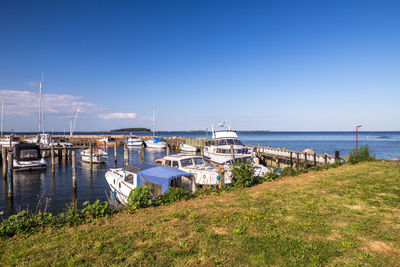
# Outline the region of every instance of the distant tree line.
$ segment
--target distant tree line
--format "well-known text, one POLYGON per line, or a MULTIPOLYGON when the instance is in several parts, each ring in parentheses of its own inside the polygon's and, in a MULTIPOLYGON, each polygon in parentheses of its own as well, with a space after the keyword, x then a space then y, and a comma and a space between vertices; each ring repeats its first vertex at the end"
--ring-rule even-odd
POLYGON ((111 132, 151 132, 151 130, 146 128, 123 128, 121 129, 115 129, 109 131, 111 132))

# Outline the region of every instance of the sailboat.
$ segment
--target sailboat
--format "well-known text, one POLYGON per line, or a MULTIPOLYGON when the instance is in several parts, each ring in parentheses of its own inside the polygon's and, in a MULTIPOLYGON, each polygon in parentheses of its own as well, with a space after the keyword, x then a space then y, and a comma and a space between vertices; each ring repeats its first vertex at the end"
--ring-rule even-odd
POLYGON ((146 140, 145 143, 147 148, 164 149, 166 149, 167 145, 168 145, 165 139, 160 137, 155 137, 155 110, 153 105, 153 136, 150 140, 146 140))

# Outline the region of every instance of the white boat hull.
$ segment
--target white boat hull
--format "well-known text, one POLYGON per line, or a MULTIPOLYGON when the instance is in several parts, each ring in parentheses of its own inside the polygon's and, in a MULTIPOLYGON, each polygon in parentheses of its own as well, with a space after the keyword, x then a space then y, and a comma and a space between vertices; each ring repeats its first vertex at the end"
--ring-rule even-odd
POLYGON ((92 163, 98 164, 107 163, 108 161, 108 157, 107 153, 102 150, 97 150, 93 151, 92 155, 90 155, 90 150, 88 149, 81 151, 81 158, 83 162, 90 163, 92 158, 92 163))
POLYGON ((166 149, 167 145, 167 143, 165 142, 161 142, 155 143, 151 140, 147 140, 149 141, 145 141, 146 146, 147 148, 160 149, 166 149))
POLYGON ((134 180, 133 178, 134 184, 129 184, 125 182, 124 183, 124 178, 125 172, 121 169, 111 169, 105 173, 105 177, 108 184, 112 192, 112 194, 113 198, 117 199, 120 203, 124 204, 128 204, 128 198, 130 193, 136 186, 136 176, 134 173, 134 180))
POLYGON ((128 146, 141 147, 143 143, 143 141, 126 141, 126 145, 128 146))
POLYGON ((39 170, 43 170, 47 168, 47 163, 45 159, 40 159, 42 160, 30 161, 20 161, 14 160, 13 163, 13 167, 15 171, 24 171, 39 170))
POLYGON ((197 147, 185 144, 180 144, 180 150, 186 152, 197 152, 198 150, 198 148, 197 147))
MULTIPOLYGON (((100 156, 94 155, 92 157, 92 163, 98 164, 107 163, 108 161, 108 157, 104 156, 100 156)), ((90 163, 90 156, 81 156, 83 162, 90 163)))
MULTIPOLYGON (((221 164, 226 162, 230 160, 232 160, 232 156, 229 154, 215 153, 204 150, 204 158, 209 161, 216 164, 221 164)), ((235 159, 246 158, 252 155, 250 154, 234 154, 233 157, 235 159)))

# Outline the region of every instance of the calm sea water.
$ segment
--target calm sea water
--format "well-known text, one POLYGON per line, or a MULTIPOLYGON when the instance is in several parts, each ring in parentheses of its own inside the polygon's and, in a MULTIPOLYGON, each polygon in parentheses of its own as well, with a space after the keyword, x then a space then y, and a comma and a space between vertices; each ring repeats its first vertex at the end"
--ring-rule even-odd
MULTIPOLYGON (((95 166, 91 172, 88 164, 81 162, 78 154, 77 177, 78 188, 76 196, 73 193, 71 175, 72 175, 70 162, 62 162, 56 165, 56 175, 52 177, 50 168, 44 171, 14 173, 14 195, 13 199, 8 198, 6 181, 1 177, 0 191, 1 193, 0 212, 4 212, 3 218, 22 209, 37 210, 43 210, 47 199, 47 211, 56 213, 64 208, 76 198, 80 207, 84 201, 92 202, 98 199, 106 202, 109 189, 104 177, 105 172, 110 168, 114 167, 114 155, 112 147, 109 151, 109 163, 101 166, 95 166)), ((238 135, 245 144, 266 146, 286 148, 302 151, 307 148, 311 148, 317 153, 325 153, 334 154, 334 150, 339 150, 341 155, 346 156, 355 146, 355 133, 351 132, 239 132, 238 135)), ((368 145, 378 158, 389 159, 393 157, 400 158, 400 132, 359 132, 359 145, 368 145)), ((210 133, 202 132, 157 132, 161 136, 178 136, 196 138, 210 136, 210 133)), ((165 156, 165 151, 145 149, 145 162, 153 162, 157 158, 165 156)), ((141 160, 141 149, 130 148, 130 162, 141 160)), ((119 147, 117 158, 119 168, 123 163, 123 150, 119 147)), ((149 134, 137 133, 140 135, 151 135, 149 134)), ((92 134, 90 133, 76 133, 80 134, 92 134)))

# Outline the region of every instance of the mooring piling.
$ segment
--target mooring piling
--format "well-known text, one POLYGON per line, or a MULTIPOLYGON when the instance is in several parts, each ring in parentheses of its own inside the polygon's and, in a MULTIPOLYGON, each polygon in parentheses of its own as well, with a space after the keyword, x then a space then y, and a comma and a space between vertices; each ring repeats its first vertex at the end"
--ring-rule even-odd
POLYGON ((127 166, 129 165, 129 151, 126 144, 124 142, 124 165, 127 166))
POLYGON ((143 144, 141 147, 141 161, 144 162, 144 152, 145 154, 144 150, 145 152, 144 146, 143 144))
POLYGON ((90 168, 92 171, 93 167, 93 146, 91 142, 89 146, 90 160, 90 168))
POLYGON ((14 153, 10 152, 8 154, 8 182, 8 196, 11 197, 13 196, 13 154, 14 153))
POLYGON ((53 176, 55 173, 55 159, 54 146, 51 146, 51 170, 53 176))
POLYGON ((3 145, 2 150, 2 156, 3 172, 3 178, 6 179, 7 179, 7 166, 8 168, 7 159, 7 147, 4 147, 3 145))
POLYGON ((73 190, 75 193, 77 189, 77 185, 76 168, 76 150, 72 150, 72 184, 73 190))
POLYGON ((170 152, 170 148, 168 144, 167 143, 166 151, 166 155, 169 156, 170 152))
POLYGON ((114 161, 116 165, 117 163, 117 141, 115 141, 114 144, 114 161))

